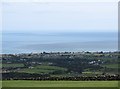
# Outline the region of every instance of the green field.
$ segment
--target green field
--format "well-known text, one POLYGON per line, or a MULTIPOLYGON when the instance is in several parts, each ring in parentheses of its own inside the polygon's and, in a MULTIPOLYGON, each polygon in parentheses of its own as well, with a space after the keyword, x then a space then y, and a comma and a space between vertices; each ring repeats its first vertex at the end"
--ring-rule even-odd
POLYGON ((103 67, 112 68, 119 68, 119 65, 117 64, 105 64, 107 65, 103 65, 103 67))
POLYGON ((51 66, 39 65, 40 66, 36 66, 32 68, 25 68, 18 71, 18 72, 29 73, 50 73, 56 71, 63 71, 63 72, 67 70, 66 68, 59 67, 55 66, 51 66))
POLYGON ((2 64, 2 67, 24 67, 24 64, 20 63, 14 63, 10 64, 2 64))
POLYGON ((118 81, 34 81, 20 80, 6 80, 2 81, 2 86, 5 87, 118 87, 118 81))

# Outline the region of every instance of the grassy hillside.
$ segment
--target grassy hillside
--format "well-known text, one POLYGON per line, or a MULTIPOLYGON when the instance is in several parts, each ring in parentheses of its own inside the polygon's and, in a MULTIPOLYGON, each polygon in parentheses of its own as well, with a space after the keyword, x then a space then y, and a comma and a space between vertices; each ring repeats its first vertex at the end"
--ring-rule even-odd
POLYGON ((10 64, 2 64, 2 67, 8 68, 11 67, 15 68, 16 67, 24 67, 24 64, 20 63, 14 63, 10 64))
POLYGON ((29 73, 51 73, 57 71, 58 71, 61 72, 59 71, 63 72, 67 70, 67 69, 61 67, 53 66, 47 66, 43 65, 39 65, 34 67, 29 68, 25 68, 18 71, 20 72, 29 73))

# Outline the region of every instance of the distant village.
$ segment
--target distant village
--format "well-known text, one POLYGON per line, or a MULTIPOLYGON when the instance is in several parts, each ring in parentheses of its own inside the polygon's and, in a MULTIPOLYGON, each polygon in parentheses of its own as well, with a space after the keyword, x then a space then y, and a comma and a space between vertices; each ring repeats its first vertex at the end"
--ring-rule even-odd
MULTIPOLYGON (((50 78, 53 77, 57 77, 61 78, 66 77, 79 77, 83 76, 90 77, 100 76, 105 75, 116 76, 120 73, 118 73, 119 67, 118 63, 120 62, 118 59, 120 52, 116 51, 117 52, 86 52, 82 51, 84 52, 50 52, 34 53, 30 53, 12 54, 1 54, 0 57, 1 62, 2 66, 2 70, 1 72, 3 75, 3 79, 21 79, 25 78, 26 79, 33 78, 36 76, 34 75, 40 76, 44 75, 50 78), (11 74, 15 74, 18 76, 11 76, 11 74), (28 77, 24 77, 25 74, 28 77), (22 74, 23 77, 22 78, 21 75, 22 74)), ((39 78, 43 78, 45 77, 41 77, 39 78)))

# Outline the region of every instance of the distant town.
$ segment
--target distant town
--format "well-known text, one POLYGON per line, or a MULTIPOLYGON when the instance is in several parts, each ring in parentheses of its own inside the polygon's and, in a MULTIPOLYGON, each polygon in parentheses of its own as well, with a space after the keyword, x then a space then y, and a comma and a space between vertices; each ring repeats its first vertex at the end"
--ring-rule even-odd
POLYGON ((120 76, 118 72, 119 70, 119 65, 118 65, 120 62, 118 59, 120 52, 116 51, 117 52, 104 52, 100 51, 102 52, 50 52, 34 53, 30 53, 12 54, 1 54, 0 57, 1 62, 2 66, 2 70, 1 72, 3 75, 3 80, 23 80, 21 79, 28 80, 69 80, 105 80, 103 79, 110 80, 116 80, 120 79, 120 76))

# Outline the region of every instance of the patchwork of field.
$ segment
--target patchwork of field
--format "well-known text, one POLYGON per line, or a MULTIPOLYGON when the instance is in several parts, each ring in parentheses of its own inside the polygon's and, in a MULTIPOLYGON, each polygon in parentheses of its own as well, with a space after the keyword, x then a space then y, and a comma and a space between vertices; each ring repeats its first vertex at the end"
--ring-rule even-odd
POLYGON ((37 74, 42 73, 51 73, 55 71, 66 71, 67 69, 61 67, 53 66, 47 66, 42 65, 38 66, 29 68, 25 68, 18 71, 18 72, 29 73, 39 73, 37 74))
POLYGON ((6 80, 2 81, 2 86, 5 87, 118 87, 118 81, 34 81, 20 80, 6 80))
MULTIPOLYGON (((99 76, 106 76, 118 75, 118 71, 119 67, 118 65, 119 61, 117 60, 119 55, 119 53, 117 52, 56 52, 50 53, 42 52, 44 53, 22 54, 15 55, 13 54, 3 54, 1 60, 2 60, 2 64, 0 64, 1 67, 2 65, 2 73, 4 73, 5 77, 3 75, 3 79, 16 79, 21 79, 25 78, 25 75, 25 74, 30 75, 34 78, 34 77, 36 77, 31 74, 35 74, 43 75, 47 77, 49 76, 52 77, 67 77, 86 76, 90 77, 99 76), (15 74, 19 75, 16 77, 11 75, 15 74), (24 77, 19 76, 23 73, 24 77), (7 74, 7 78, 6 77, 7 74)), ((30 78, 32 77, 28 76, 26 77, 30 78)))

